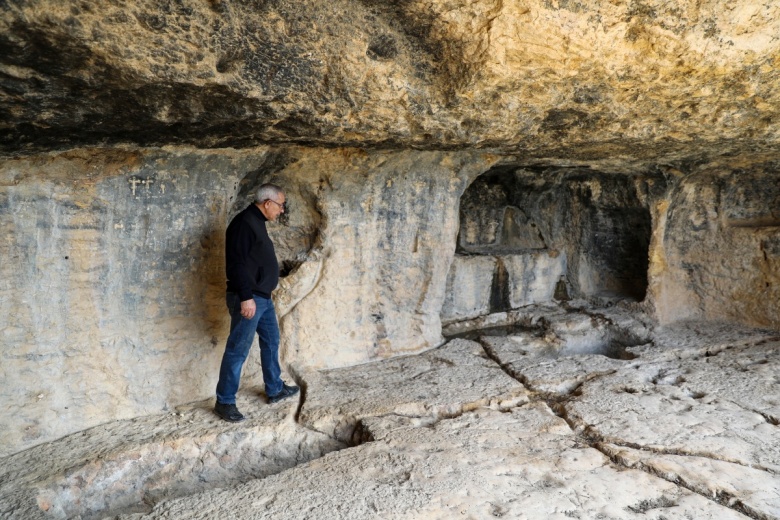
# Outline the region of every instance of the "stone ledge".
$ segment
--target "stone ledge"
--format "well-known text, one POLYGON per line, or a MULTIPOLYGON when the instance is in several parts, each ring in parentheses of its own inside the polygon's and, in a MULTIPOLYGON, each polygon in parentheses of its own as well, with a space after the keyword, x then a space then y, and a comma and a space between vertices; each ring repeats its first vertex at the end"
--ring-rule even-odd
POLYGON ((97 518, 109 512, 147 510, 159 501, 267 476, 341 448, 345 445, 324 435, 298 426, 293 420, 297 399, 267 406, 258 389, 241 391, 237 404, 248 419, 240 424, 225 423, 213 413, 211 401, 180 408, 178 412, 109 423, 38 446, 3 459, 0 471, 0 510, 5 518, 31 519, 40 518, 97 518))
POLYGON ((497 409, 507 409, 528 401, 526 389, 518 382, 504 373, 496 363, 489 359, 479 344, 468 340, 457 339, 443 346, 419 355, 398 358, 354 367, 307 374, 303 377, 307 382, 307 397, 300 414, 300 422, 306 426, 334 437, 343 442, 352 442, 355 430, 363 419, 392 415, 415 419, 420 423, 433 422, 441 418, 457 415, 480 406, 491 406, 497 409))

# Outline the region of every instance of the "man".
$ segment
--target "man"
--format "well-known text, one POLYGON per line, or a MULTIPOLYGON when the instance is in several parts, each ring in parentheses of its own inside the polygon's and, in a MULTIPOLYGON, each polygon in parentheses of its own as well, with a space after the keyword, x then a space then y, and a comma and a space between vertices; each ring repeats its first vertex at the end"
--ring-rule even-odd
POLYGON ((269 402, 274 403, 298 393, 298 387, 285 384, 281 378, 281 370, 278 358, 279 330, 271 294, 278 284, 279 268, 272 242, 267 234, 266 221, 274 221, 284 212, 285 196, 281 188, 272 184, 264 184, 257 189, 254 202, 231 221, 226 232, 226 258, 227 292, 226 299, 231 318, 230 332, 223 356, 216 393, 215 413, 225 421, 236 422, 246 419, 236 407, 236 393, 239 386, 241 371, 254 339, 255 331, 259 338, 263 378, 269 402))

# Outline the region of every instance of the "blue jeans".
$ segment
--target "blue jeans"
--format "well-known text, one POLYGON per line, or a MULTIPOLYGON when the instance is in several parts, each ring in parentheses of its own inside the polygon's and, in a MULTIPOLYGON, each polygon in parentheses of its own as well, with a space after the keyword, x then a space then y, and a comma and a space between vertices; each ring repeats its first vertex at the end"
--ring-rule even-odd
POLYGON ((240 300, 237 294, 228 292, 226 298, 227 305, 231 318, 230 332, 226 345, 220 369, 219 381, 216 390, 217 402, 224 404, 235 404, 242 368, 252 346, 255 332, 258 334, 261 353, 261 362, 266 394, 271 397, 282 391, 281 369, 278 358, 278 351, 280 336, 273 300, 254 295, 256 307, 255 315, 250 319, 243 318, 240 313, 240 300))

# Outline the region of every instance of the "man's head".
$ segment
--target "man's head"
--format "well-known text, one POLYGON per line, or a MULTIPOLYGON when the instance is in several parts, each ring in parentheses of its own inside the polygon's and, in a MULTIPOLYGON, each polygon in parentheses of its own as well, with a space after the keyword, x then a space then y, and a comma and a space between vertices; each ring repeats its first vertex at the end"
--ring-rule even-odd
POLYGON ((267 183, 260 186, 257 190, 255 196, 255 203, 266 218, 270 221, 275 221, 285 210, 284 205, 286 200, 284 192, 280 187, 269 183, 267 183))

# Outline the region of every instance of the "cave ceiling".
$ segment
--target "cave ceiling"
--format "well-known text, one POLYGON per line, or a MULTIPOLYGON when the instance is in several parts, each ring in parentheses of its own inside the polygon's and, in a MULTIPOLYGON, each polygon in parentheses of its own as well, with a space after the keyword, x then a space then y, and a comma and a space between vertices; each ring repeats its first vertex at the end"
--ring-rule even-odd
POLYGON ((770 2, 707 0, 702 1, 482 0, 475 2, 452 0, 379 2, 375 0, 291 1, 188 0, 140 1, 14 0, 0 2, 0 155, 25 155, 72 147, 116 145, 144 146, 247 147, 276 143, 373 148, 457 149, 479 148, 553 164, 580 164, 608 158, 617 169, 635 164, 680 164, 736 155, 774 155, 780 143, 780 7, 770 2))

